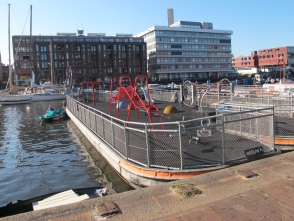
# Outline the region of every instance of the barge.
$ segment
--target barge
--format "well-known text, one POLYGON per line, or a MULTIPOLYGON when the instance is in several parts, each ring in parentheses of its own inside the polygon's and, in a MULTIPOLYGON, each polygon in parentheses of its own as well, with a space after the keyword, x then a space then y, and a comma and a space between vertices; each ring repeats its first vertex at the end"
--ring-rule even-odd
MULTIPOLYGON (((162 183, 191 177, 269 156, 280 154, 274 143, 273 108, 263 108, 263 114, 256 116, 256 110, 240 112, 216 114, 213 109, 204 109, 200 112, 193 106, 187 106, 180 102, 170 102, 156 99, 151 105, 149 101, 142 100, 130 82, 129 88, 120 86, 116 94, 100 92, 92 103, 84 101, 81 97, 75 98, 67 96, 67 114, 102 156, 107 160, 109 164, 131 184, 135 187, 143 187, 152 186, 162 183)), ((137 85, 137 79, 144 80, 148 91, 148 81, 145 76, 139 76, 134 80, 137 85)), ((117 82, 125 82, 130 80, 128 76, 122 76, 117 82)))

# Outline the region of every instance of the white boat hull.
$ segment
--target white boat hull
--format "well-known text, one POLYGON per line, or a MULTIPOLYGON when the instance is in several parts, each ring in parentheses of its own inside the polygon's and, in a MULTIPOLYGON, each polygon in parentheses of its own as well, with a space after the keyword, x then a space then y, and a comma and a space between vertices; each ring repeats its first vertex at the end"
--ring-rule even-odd
POLYGON ((35 101, 43 101, 58 100, 66 99, 66 95, 64 94, 45 94, 41 93, 39 94, 35 94, 31 95, 33 103, 35 101))
POLYGON ((0 97, 0 105, 8 105, 23 104, 27 104, 32 102, 32 98, 25 96, 27 97, 15 96, 16 97, 12 96, 3 96, 5 97, 0 97))

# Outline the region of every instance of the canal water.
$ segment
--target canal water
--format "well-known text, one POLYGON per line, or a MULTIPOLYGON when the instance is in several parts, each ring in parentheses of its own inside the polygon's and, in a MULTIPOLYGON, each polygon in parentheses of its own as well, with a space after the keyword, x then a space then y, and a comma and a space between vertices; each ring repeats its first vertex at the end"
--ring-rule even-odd
POLYGON ((57 109, 62 107, 62 100, 57 101, 33 102, 30 104, 25 104, 4 106, 0 106, 1 115, 0 122, 0 207, 17 200, 23 200, 46 194, 70 189, 97 186, 107 186, 109 190, 109 194, 121 193, 132 189, 107 163, 73 123, 70 119, 53 122, 41 123, 39 117, 47 111, 49 104, 57 109))

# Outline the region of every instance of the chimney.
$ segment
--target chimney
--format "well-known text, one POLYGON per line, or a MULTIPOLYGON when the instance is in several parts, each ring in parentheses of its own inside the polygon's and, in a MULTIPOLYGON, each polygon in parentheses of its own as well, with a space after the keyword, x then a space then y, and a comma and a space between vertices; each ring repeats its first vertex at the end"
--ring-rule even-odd
POLYGON ((168 26, 172 25, 174 22, 174 16, 173 9, 168 9, 168 26))

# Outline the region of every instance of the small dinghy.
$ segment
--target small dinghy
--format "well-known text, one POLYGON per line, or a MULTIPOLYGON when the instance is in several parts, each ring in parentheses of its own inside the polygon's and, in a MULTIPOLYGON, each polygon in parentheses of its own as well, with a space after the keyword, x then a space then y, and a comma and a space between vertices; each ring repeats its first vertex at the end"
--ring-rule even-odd
POLYGON ((60 108, 59 110, 55 111, 50 111, 46 113, 46 114, 39 117, 41 121, 54 121, 62 119, 66 116, 66 112, 65 112, 64 108, 60 108))

